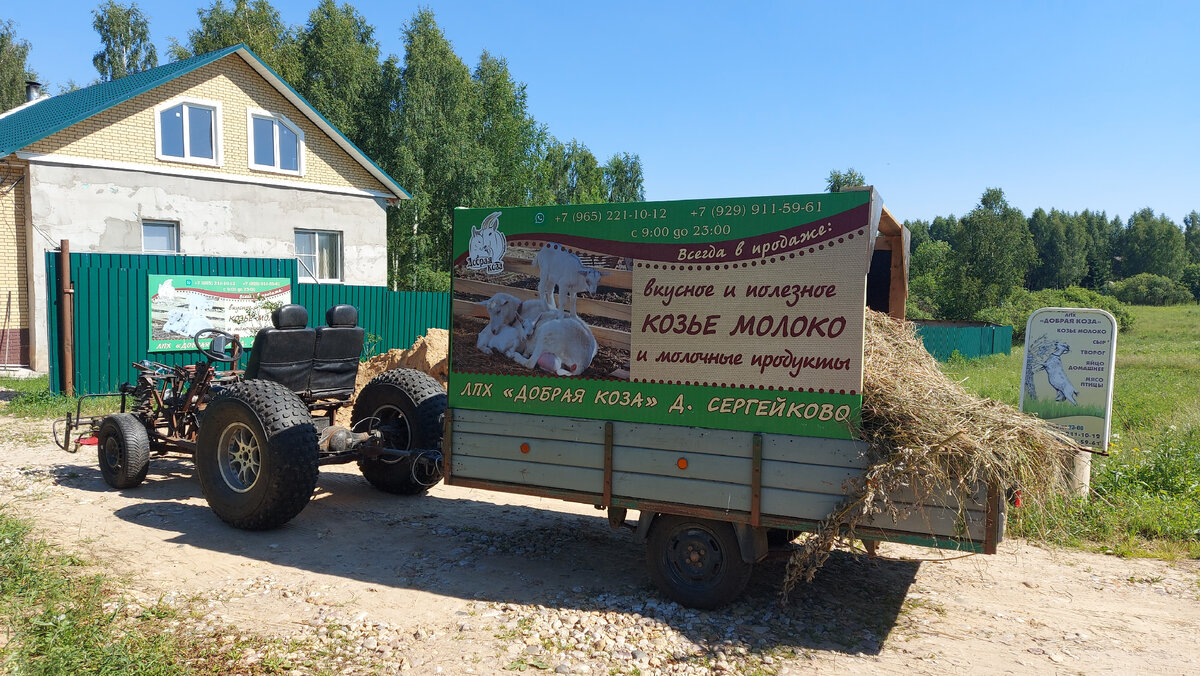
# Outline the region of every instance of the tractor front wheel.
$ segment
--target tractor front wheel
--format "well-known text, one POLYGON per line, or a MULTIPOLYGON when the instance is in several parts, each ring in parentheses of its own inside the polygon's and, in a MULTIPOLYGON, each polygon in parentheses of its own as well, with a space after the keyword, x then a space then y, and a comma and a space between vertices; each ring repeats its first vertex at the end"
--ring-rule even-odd
POLYGON ((149 441, 145 427, 136 416, 126 413, 108 415, 102 420, 97 435, 98 459, 102 476, 106 483, 117 489, 124 489, 136 487, 143 482, 147 475, 149 462, 149 441))
POLYGON ((307 407, 294 393, 278 383, 262 380, 249 380, 226 386, 205 408, 198 439, 195 462, 203 493, 216 516, 235 527, 248 530, 263 530, 278 527, 295 517, 309 503, 317 482, 319 449, 316 429, 307 407))

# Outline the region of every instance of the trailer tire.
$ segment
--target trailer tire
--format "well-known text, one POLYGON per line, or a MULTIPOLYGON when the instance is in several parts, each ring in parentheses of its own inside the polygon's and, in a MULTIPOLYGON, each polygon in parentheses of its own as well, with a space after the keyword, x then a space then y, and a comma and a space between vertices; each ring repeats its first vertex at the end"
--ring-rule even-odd
POLYGON ((132 414, 122 413, 107 416, 102 420, 97 435, 98 462, 103 479, 107 484, 116 489, 126 489, 135 487, 142 483, 147 476, 149 461, 149 442, 147 433, 142 421, 132 414))
POLYGON ((296 394, 278 383, 262 380, 246 380, 225 387, 206 407, 198 436, 195 462, 203 493, 214 513, 229 525, 246 530, 264 530, 279 527, 299 514, 312 497, 319 474, 317 433, 309 410, 296 394))
POLYGON ((730 603, 746 588, 753 566, 742 559, 736 534, 731 524, 725 522, 674 515, 658 515, 652 523, 648 535, 646 558, 650 576, 658 588, 671 599, 687 607, 703 609, 715 609, 730 603))
MULTIPOLYGON (((447 403, 446 392, 439 382, 424 372, 402 368, 384 372, 373 379, 358 393, 352 414, 352 430, 382 429, 387 446, 400 450, 438 448, 442 435, 442 426, 447 403)), ((377 489, 397 495, 422 495, 442 478, 441 471, 431 472, 424 463, 414 463, 412 459, 359 458, 358 464, 363 476, 377 489)))

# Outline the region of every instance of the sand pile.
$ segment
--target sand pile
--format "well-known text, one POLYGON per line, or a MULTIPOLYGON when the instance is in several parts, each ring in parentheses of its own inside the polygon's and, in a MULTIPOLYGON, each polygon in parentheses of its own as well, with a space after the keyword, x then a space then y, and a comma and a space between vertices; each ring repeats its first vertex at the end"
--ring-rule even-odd
MULTIPOLYGON (((980 482, 1021 490, 1025 500, 1039 501, 1066 489, 1065 461, 1074 454, 1075 445, 1044 422, 1000 402, 977 398, 944 376, 915 333, 913 325, 867 309, 866 318, 863 401, 861 438, 869 443, 873 466, 858 480, 846 486, 847 498, 790 559, 783 592, 785 596, 799 580, 810 581, 838 540, 853 539, 855 526, 877 514, 903 515, 911 506, 894 502, 891 495, 914 494, 919 502, 964 503, 980 482)), ((882 527, 888 519, 875 520, 882 527)))
POLYGON ((434 377, 445 387, 448 381, 449 332, 445 329, 430 328, 425 336, 419 336, 409 349, 393 349, 385 353, 371 358, 360 365, 355 391, 359 391, 374 377, 384 372, 397 368, 408 368, 424 372, 434 377))
MULTIPOLYGON (((356 381, 355 393, 359 392, 376 376, 389 370, 402 367, 422 371, 434 377, 445 387, 448 381, 449 332, 445 329, 430 328, 426 335, 418 337, 409 349, 393 349, 383 354, 377 355, 360 364, 356 381)), ((338 411, 335 423, 341 425, 350 426, 352 406, 344 406, 338 411)))

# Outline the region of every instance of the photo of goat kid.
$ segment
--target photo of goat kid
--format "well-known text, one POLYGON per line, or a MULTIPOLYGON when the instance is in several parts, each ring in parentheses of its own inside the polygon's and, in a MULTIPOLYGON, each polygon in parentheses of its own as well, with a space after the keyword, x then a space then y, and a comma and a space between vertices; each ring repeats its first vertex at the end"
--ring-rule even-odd
POLYGON ((486 354, 499 353, 530 369, 540 368, 550 373, 563 376, 579 376, 591 364, 598 351, 598 344, 590 327, 578 316, 576 299, 579 293, 596 293, 602 271, 583 265, 578 256, 551 242, 545 246, 535 255, 531 265, 539 271, 538 298, 522 300, 508 293, 497 293, 485 303, 489 322, 479 333, 476 348, 486 354))

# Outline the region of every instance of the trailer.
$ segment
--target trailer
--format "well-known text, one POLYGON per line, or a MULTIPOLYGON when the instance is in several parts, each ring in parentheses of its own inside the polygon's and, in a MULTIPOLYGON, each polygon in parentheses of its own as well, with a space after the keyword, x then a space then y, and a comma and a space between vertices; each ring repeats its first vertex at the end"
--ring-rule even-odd
MULTIPOLYGON (((686 606, 712 608, 731 602, 745 587, 753 565, 803 531, 812 531, 844 501, 847 483, 869 468, 866 444, 855 437, 862 403, 864 306, 902 318, 907 294, 908 234, 870 187, 836 193, 615 204, 456 209, 454 220, 453 318, 447 410, 441 448, 445 482, 451 485, 563 499, 606 509, 611 526, 630 528, 645 545, 650 576, 666 595, 686 606)), ((858 537, 993 554, 1003 534, 1006 503, 1000 487, 980 485, 973 495, 917 505, 899 521, 882 514, 858 528, 858 537)))

